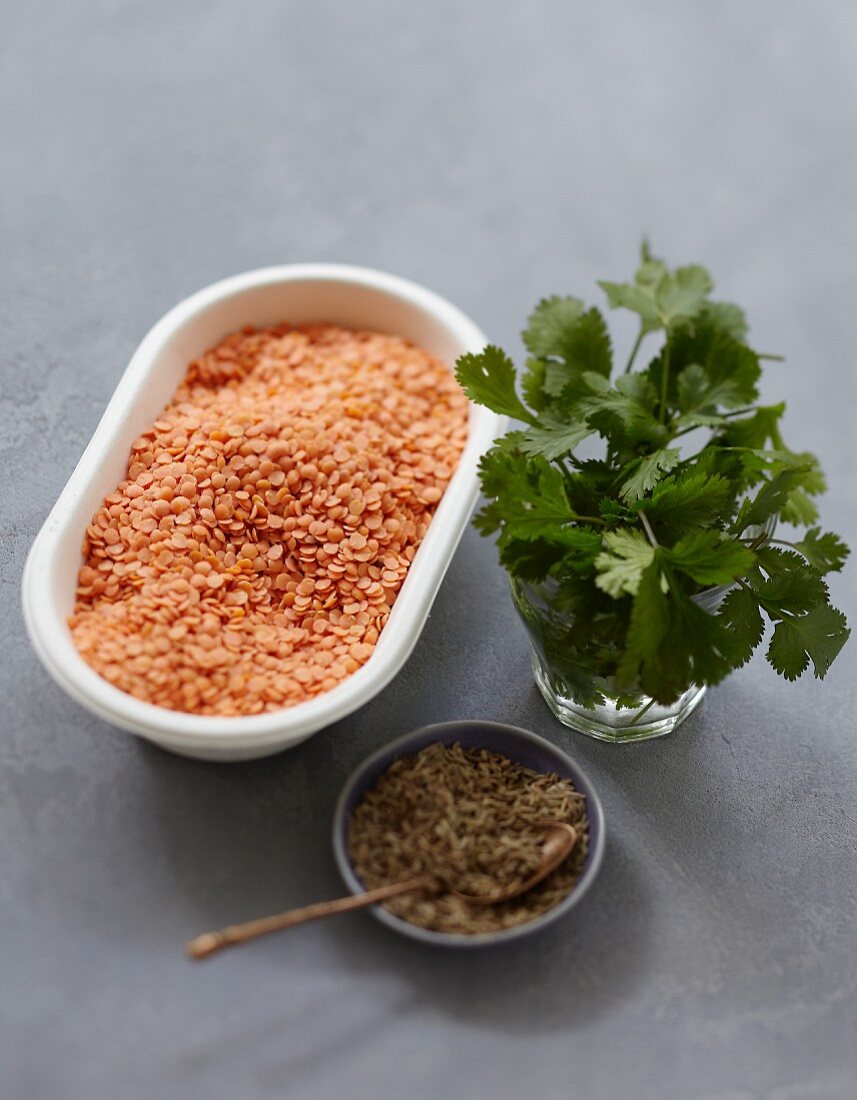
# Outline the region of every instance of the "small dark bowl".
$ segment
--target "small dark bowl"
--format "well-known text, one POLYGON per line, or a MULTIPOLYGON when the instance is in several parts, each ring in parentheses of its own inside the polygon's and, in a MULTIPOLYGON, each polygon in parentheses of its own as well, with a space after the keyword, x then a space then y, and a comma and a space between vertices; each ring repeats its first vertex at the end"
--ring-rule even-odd
POLYGON ((572 780, 577 790, 585 796, 589 822, 589 847, 583 872, 571 892, 554 908, 526 923, 495 932, 469 935, 435 932, 409 923, 395 916, 380 905, 372 906, 370 911, 376 919, 395 931, 426 944, 460 947, 488 946, 529 936, 551 924, 577 905, 590 888, 601 866, 605 845, 605 829, 601 803, 591 783, 577 764, 563 751, 540 736, 518 727, 487 721, 455 721, 427 726, 406 734, 371 755, 352 773, 341 793, 334 812, 332 836, 334 853, 339 870, 348 890, 355 894, 365 890, 348 856, 347 830, 351 815, 366 791, 372 787, 390 764, 401 757, 413 755, 430 744, 438 742, 448 745, 459 742, 466 748, 484 748, 503 755, 527 768, 544 773, 552 772, 572 780))

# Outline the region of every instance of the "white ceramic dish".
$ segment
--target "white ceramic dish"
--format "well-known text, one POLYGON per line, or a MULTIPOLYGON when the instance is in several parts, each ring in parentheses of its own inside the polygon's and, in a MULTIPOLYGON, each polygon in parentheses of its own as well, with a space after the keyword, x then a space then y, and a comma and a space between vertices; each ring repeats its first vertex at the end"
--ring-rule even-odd
POLYGON ((185 374, 188 362, 229 332, 246 325, 326 321, 401 335, 452 364, 461 353, 481 350, 486 339, 477 326, 449 302, 415 284, 389 274, 343 265, 299 264, 251 271, 209 286, 177 305, 152 328, 133 355, 90 443, 32 546, 23 575, 23 610, 31 641, 49 673, 70 696, 103 719, 182 755, 215 760, 241 760, 273 754, 298 743, 364 704, 389 682, 405 662, 417 640, 478 494, 477 464, 480 456, 503 429, 503 419, 480 407, 471 407, 469 438, 461 460, 413 562, 387 624, 368 663, 334 689, 310 701, 275 712, 240 718, 216 718, 176 712, 136 700, 99 677, 77 653, 66 619, 72 609, 84 530, 100 503, 124 476, 131 441, 155 419, 185 374))

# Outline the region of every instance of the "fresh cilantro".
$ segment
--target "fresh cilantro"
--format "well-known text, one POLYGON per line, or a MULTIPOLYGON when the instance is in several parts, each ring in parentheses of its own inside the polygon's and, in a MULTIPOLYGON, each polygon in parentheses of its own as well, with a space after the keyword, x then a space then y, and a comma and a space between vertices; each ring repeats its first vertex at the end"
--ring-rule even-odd
POLYGON ((670 550, 665 551, 666 558, 674 568, 685 574, 701 585, 710 586, 726 585, 745 575, 754 565, 756 557, 749 548, 734 540, 723 537, 718 531, 706 530, 697 530, 681 537, 670 550))
POLYGON ((762 359, 747 342, 747 321, 740 307, 710 299, 714 281, 698 264, 671 269, 644 245, 636 272, 629 282, 601 282, 609 306, 629 309, 639 316, 639 333, 623 370, 615 372, 610 335, 602 313, 576 297, 543 298, 531 315, 522 336, 529 355, 519 380, 513 361, 496 346, 461 357, 457 365, 458 381, 471 399, 524 424, 497 441, 479 466, 485 503, 475 522, 482 534, 496 534, 501 563, 510 572, 516 603, 551 665, 576 700, 593 707, 612 693, 626 707, 641 706, 645 696, 667 704, 695 684, 714 684, 745 663, 761 643, 766 619, 774 625, 767 658, 778 672, 792 680, 810 667, 822 678, 850 633, 843 615, 830 605, 824 575, 840 570, 849 551, 839 537, 814 526, 824 479, 815 456, 787 448, 781 428, 785 404, 757 405, 762 359), (810 528, 790 541, 772 538, 777 520, 810 528), (662 343, 645 366, 634 368, 642 346, 658 331, 662 343), (576 453, 581 443, 600 435, 601 457, 587 459, 576 453), (525 595, 534 584, 540 593, 536 600, 525 595), (705 431, 708 440, 688 446, 705 431))
POLYGON ((735 304, 720 302, 705 302, 698 315, 699 321, 703 324, 709 325, 722 331, 733 337, 735 340, 742 341, 746 339, 748 328, 746 317, 743 310, 735 304))
POLYGON ((585 310, 582 302, 577 299, 555 297, 541 301, 531 316, 522 337, 526 347, 535 357, 559 361, 571 372, 595 371, 609 377, 612 361, 610 337, 604 318, 596 308, 585 310))
POLYGON ((719 609, 719 617, 732 631, 736 641, 736 666, 745 664, 761 641, 764 633, 764 620, 757 600, 752 591, 740 584, 732 589, 725 597, 719 609))
POLYGON ((530 422, 532 417, 519 398, 515 389, 516 370, 513 361, 499 348, 489 345, 481 353, 469 353, 461 356, 456 363, 456 373, 459 383, 467 396, 476 403, 484 405, 497 413, 530 422))
POLYGON ((698 316, 714 286, 710 276, 703 267, 696 265, 684 266, 671 273, 663 262, 652 257, 645 245, 642 260, 632 283, 622 283, 600 280, 599 285, 606 293, 609 305, 614 308, 625 308, 639 314, 643 331, 648 332, 661 328, 669 329, 698 316))
POLYGON ((757 557, 762 568, 770 570, 769 577, 750 584, 761 606, 773 620, 785 616, 806 613, 819 604, 827 601, 828 590, 820 574, 807 565, 796 555, 785 555, 772 548, 764 548, 758 552, 757 557), (776 554, 776 568, 771 570, 769 566, 776 554), (798 559, 793 564, 789 559, 798 559))
MULTIPOLYGON (((797 486, 790 494, 787 501, 780 514, 784 522, 797 526, 806 526, 814 523, 819 517, 818 509, 811 496, 822 490, 817 490, 810 485, 797 486)), ((810 472, 808 480, 812 477, 810 472)))
POLYGON ((630 474, 626 476, 619 490, 620 497, 627 503, 632 503, 648 494, 666 474, 680 462, 680 450, 676 448, 661 448, 649 454, 633 460, 626 470, 631 470, 630 474))
POLYGON ((523 343, 533 355, 542 358, 558 357, 563 358, 585 309, 584 301, 576 298, 555 296, 540 301, 528 319, 528 324, 522 334, 523 343))
POLYGON ((795 547, 811 566, 821 574, 840 571, 849 552, 848 548, 836 534, 828 532, 822 533, 817 526, 807 530, 802 539, 794 543, 795 547))
POLYGON ((480 528, 486 534, 502 527, 502 537, 525 539, 557 537, 562 528, 576 518, 569 505, 561 472, 540 456, 526 457, 495 447, 484 456, 480 465, 483 489, 486 495, 495 499, 481 512, 480 528))
POLYGON ((527 455, 541 455, 550 460, 556 459, 572 450, 587 437, 593 434, 593 429, 584 421, 577 421, 564 422, 545 417, 540 424, 521 433, 519 448, 527 455))
POLYGON ((656 298, 666 328, 674 326, 681 322, 697 317, 709 293, 713 288, 713 283, 708 273, 703 267, 696 265, 677 268, 673 276, 667 274, 657 283, 656 298))
POLYGON ((541 538, 529 539, 511 538, 505 541, 500 551, 501 564, 512 574, 524 580, 540 581, 549 573, 559 576, 590 571, 594 561, 601 549, 601 537, 597 532, 581 527, 564 527, 551 539, 541 538))
POLYGON ((714 441, 724 446, 755 448, 764 448, 770 440, 774 448, 784 449, 779 429, 779 422, 785 411, 785 402, 772 406, 760 406, 748 416, 723 422, 723 426, 714 441))
POLYGON ((781 619, 775 627, 768 650, 768 658, 775 669, 789 680, 795 680, 805 671, 811 660, 816 678, 822 679, 850 635, 843 613, 822 602, 804 615, 781 619))
POLYGON ((752 403, 758 395, 757 385, 761 370, 758 356, 748 347, 727 333, 709 324, 700 323, 693 328, 680 328, 668 341, 670 368, 676 381, 675 402, 682 415, 687 416, 696 413, 716 413, 720 409, 736 409, 752 403))
POLYGON ((623 529, 606 533, 603 538, 605 549, 595 560, 595 565, 598 575, 595 579, 595 585, 615 598, 623 593, 635 594, 639 587, 642 572, 652 562, 654 550, 641 531, 630 529, 623 529))
POLYGON ((630 445, 637 443, 659 444, 668 438, 667 429, 654 416, 657 394, 649 380, 640 374, 628 374, 620 376, 612 388, 602 376, 589 372, 581 377, 581 384, 587 387, 586 392, 578 396, 572 408, 575 415, 585 418, 607 441, 630 445))
POLYGON ((728 479, 718 474, 710 475, 704 471, 688 467, 677 474, 672 474, 654 487, 650 498, 635 502, 634 508, 638 512, 644 510, 649 521, 672 532, 681 533, 711 526, 724 516, 731 505, 732 492, 728 479))
POLYGON ((750 527, 762 525, 772 517, 779 516, 787 506, 795 489, 799 487, 806 471, 807 467, 792 467, 781 471, 769 480, 765 481, 762 487, 752 499, 746 499, 741 506, 731 528, 733 532, 739 533, 750 527))

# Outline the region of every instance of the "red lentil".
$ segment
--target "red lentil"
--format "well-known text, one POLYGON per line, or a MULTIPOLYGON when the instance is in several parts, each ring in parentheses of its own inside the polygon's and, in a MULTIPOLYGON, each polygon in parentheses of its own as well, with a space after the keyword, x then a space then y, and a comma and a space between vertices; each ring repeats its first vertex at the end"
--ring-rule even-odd
POLYGON ((75 608, 69 620, 78 651, 102 677, 135 697, 170 709, 230 717, 281 709, 330 690, 369 659, 435 509, 458 462, 467 434, 467 403, 450 370, 435 357, 397 337, 327 325, 279 327, 233 333, 190 365, 184 381, 157 421, 132 443, 125 480, 107 497, 86 531, 75 608))

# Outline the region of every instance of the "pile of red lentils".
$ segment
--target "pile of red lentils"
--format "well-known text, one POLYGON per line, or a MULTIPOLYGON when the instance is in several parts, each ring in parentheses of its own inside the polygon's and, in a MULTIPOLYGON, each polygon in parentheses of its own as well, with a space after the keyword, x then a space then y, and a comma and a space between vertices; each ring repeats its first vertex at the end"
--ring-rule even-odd
POLYGON ((397 337, 327 325, 281 327, 232 334, 189 366, 186 378, 159 419, 132 444, 126 479, 107 497, 86 531, 75 609, 69 621, 78 650, 102 677, 135 697, 171 709, 205 715, 246 716, 291 706, 334 688, 369 659, 409 568, 459 458, 467 436, 468 405, 447 365, 397 337))

